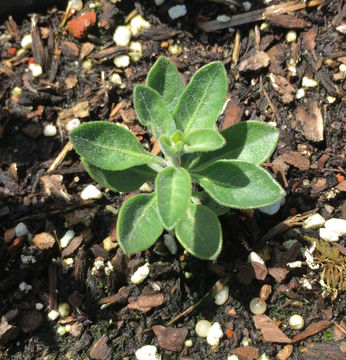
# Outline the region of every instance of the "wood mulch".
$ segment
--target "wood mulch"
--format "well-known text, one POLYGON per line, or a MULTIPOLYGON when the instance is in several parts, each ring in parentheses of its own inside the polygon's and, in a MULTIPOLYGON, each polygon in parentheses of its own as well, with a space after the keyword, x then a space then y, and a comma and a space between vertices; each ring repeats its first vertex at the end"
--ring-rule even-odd
POLYGON ((153 1, 85 1, 82 11, 65 14, 64 7, 37 8, 36 4, 19 10, 17 2, 5 1, 3 18, 0 27, 0 359, 134 359, 136 349, 152 343, 164 359, 225 359, 233 353, 241 359, 257 359, 265 353, 269 359, 346 359, 345 235, 326 246, 319 238, 319 229, 303 229, 303 221, 316 212, 326 218, 346 218, 345 182, 345 73, 346 62, 345 39, 346 4, 344 0, 280 1, 252 1, 250 8, 238 1, 209 0, 181 1, 166 0, 160 7, 153 1), (68 131, 75 123, 102 120, 121 123, 129 128, 150 152, 157 153, 157 142, 137 121, 132 99, 134 85, 145 82, 146 75, 160 54, 170 58, 187 82, 198 68, 212 61, 220 61, 226 66, 229 82, 227 104, 218 124, 222 130, 240 121, 255 120, 267 122, 280 129, 280 139, 273 157, 263 166, 275 176, 287 192, 286 202, 274 216, 254 211, 231 210, 221 218, 224 240, 223 251, 216 262, 201 261, 179 250, 177 255, 170 254, 160 239, 150 250, 128 257, 117 246, 115 229, 118 209, 128 195, 110 192, 89 178, 68 140, 68 131), (124 68, 114 67, 113 58, 130 53, 129 46, 116 46, 113 40, 115 27, 129 23, 139 13, 152 25, 133 38, 142 44, 144 57, 124 68), (225 335, 214 349, 195 333, 196 322, 203 318, 220 323, 225 335), (147 261, 150 265, 150 276, 140 286, 130 283, 130 275, 147 261), (88 184, 94 184, 103 193, 100 199, 83 201, 79 195, 88 184), (252 315, 248 304, 256 296, 267 302, 266 314, 252 315), (214 305, 213 296, 226 284, 230 289, 229 299, 223 306, 214 305), (300 314, 306 323, 302 330, 291 330, 287 319, 293 314, 300 314), (167 13, 171 6, 186 4, 186 16, 172 20, 167 13), (320 250, 320 266, 309 262, 310 250, 314 243, 320 250), (22 49, 21 42, 26 33, 33 36, 33 48, 22 49), (35 77, 28 67, 33 63, 41 65, 42 75, 35 77), (257 252, 265 262, 247 261, 250 252, 257 252), (110 79, 113 74, 120 74, 123 84, 113 84, 110 79), (58 309, 61 314, 50 320, 47 315, 58 309), (184 346, 187 339, 192 339, 192 347, 184 346), (63 248, 61 240, 64 236, 69 238, 63 248))

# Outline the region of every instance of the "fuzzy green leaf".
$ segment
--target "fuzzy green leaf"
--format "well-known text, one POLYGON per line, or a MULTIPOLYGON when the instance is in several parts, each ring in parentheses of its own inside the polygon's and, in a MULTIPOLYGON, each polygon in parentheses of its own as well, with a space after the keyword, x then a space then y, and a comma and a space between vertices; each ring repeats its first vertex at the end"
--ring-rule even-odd
POLYGON ((206 206, 189 203, 188 209, 184 217, 179 220, 175 228, 175 233, 179 241, 186 250, 195 256, 201 259, 212 260, 216 259, 220 252, 222 247, 222 235, 220 222, 216 214, 206 206))
POLYGON ((201 152, 210 151, 214 150, 219 149, 224 146, 225 140, 217 131, 210 129, 198 129, 200 130, 195 130, 189 133, 185 138, 185 149, 189 152, 201 152))
POLYGON ((161 171, 156 178, 156 188, 158 207, 159 213, 165 228, 169 230, 173 228, 176 223, 186 212, 191 192, 191 179, 189 174, 184 168, 175 168, 171 166, 161 171))
POLYGON ((236 160, 220 160, 200 170, 192 173, 192 177, 198 182, 213 199, 222 205, 240 209, 255 208, 266 206, 272 204, 282 198, 286 194, 280 186, 264 169, 247 162, 236 160))
POLYGON ((162 97, 167 106, 168 110, 173 113, 178 101, 181 94, 185 88, 182 80, 177 69, 171 61, 164 57, 160 57, 153 66, 150 70, 147 77, 147 85, 158 92, 162 97))
POLYGON ((117 223, 117 239, 121 248, 125 253, 130 254, 142 251, 154 244, 163 231, 163 226, 159 219, 159 215, 157 209, 155 194, 138 194, 126 201, 122 206, 119 213, 117 223))
POLYGON ((136 190, 145 182, 154 180, 157 173, 148 166, 144 165, 137 166, 123 170, 117 171, 107 170, 99 168, 84 159, 83 158, 83 163, 87 171, 92 178, 99 183, 112 190, 116 192, 131 192, 136 190))
POLYGON ((176 109, 174 113, 174 117, 177 129, 184 131, 185 134, 197 129, 216 129, 216 121, 222 110, 227 92, 227 78, 224 66, 219 62, 214 62, 204 66, 195 73, 190 82, 182 94, 178 102, 176 109))
POLYGON ((200 168, 209 165, 217 160, 228 159, 235 159, 244 161, 259 165, 266 161, 271 155, 275 149, 279 138, 279 133, 278 129, 274 128, 267 124, 257 121, 247 121, 238 123, 222 131, 221 134, 226 140, 226 144, 221 149, 208 153, 202 154, 199 160, 194 165, 195 168, 200 168))
POLYGON ((70 133, 70 139, 77 153, 82 157, 92 164, 100 168, 108 170, 123 170, 131 167, 148 163, 162 163, 162 159, 145 152, 138 140, 133 134, 124 128, 115 124, 103 121, 95 121, 83 124, 70 133))
POLYGON ((134 101, 135 109, 137 113, 139 121, 144 125, 149 127, 153 134, 158 138, 162 135, 169 135, 175 129, 174 120, 165 103, 157 91, 147 86, 143 85, 137 85, 134 90, 134 101))

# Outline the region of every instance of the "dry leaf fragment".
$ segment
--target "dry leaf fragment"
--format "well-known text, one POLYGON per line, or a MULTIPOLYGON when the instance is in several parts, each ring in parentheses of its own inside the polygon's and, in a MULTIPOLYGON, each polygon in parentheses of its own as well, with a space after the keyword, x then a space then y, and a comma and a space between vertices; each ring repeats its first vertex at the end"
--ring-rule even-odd
POLYGON ((318 142, 323 141, 324 137, 323 130, 324 124, 321 110, 320 109, 316 100, 309 100, 306 108, 305 106, 299 105, 298 106, 296 114, 296 119, 302 127, 302 132, 305 137, 309 140, 318 142))
POLYGON ((128 299, 129 303, 127 307, 131 309, 135 309, 140 311, 143 312, 147 312, 151 310, 151 308, 160 306, 163 304, 164 300, 164 295, 161 293, 155 293, 153 294, 141 295, 135 298, 136 297, 131 297, 128 299))
POLYGON ((268 66, 270 62, 270 58, 269 57, 265 52, 261 51, 259 51, 253 55, 241 61, 238 68, 239 72, 251 71, 255 71, 268 66))
POLYGON ((33 244, 34 242, 35 246, 41 250, 46 250, 53 247, 55 243, 55 241, 54 237, 50 234, 46 232, 41 232, 43 233, 37 234, 35 235, 33 239, 33 244))
POLYGON ((107 339, 106 335, 103 334, 103 335, 95 341, 90 350, 90 356, 92 359, 99 360, 105 360, 111 357, 111 350, 107 345, 107 339))
POLYGON ((289 343, 291 343, 291 339, 288 338, 277 326, 272 319, 271 319, 266 315, 262 314, 260 315, 255 315, 254 314, 253 319, 255 323, 255 327, 261 331, 263 336, 263 340, 266 342, 289 343))
POLYGON ((279 156, 284 162, 297 168, 301 170, 308 170, 310 167, 310 161, 304 157, 304 156, 299 153, 295 151, 290 151, 288 152, 283 154, 279 156))
POLYGON ((180 328, 166 327, 160 325, 156 325, 151 328, 157 337, 160 347, 166 349, 173 351, 181 351, 183 347, 185 339, 188 333, 188 329, 184 327, 180 328))
POLYGON ((87 42, 82 44, 80 52, 80 56, 79 56, 81 60, 82 60, 92 52, 95 46, 91 43, 89 42, 87 42))
POLYGON ((247 360, 253 360, 258 359, 259 355, 259 351, 258 348, 251 346, 243 346, 231 350, 231 353, 234 354, 238 355, 242 358, 243 358, 247 360))
POLYGON ((232 99, 227 105, 225 112, 225 116, 223 126, 222 125, 222 130, 223 130, 235 124, 240 122, 243 114, 244 109, 242 105, 240 105, 238 101, 234 99, 232 99))

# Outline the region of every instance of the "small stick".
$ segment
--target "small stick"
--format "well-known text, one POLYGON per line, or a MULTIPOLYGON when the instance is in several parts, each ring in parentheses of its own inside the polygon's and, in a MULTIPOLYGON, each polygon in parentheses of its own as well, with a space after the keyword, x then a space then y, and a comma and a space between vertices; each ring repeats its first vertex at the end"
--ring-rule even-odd
POLYGON ((69 140, 66 145, 64 147, 60 152, 51 165, 47 171, 47 173, 49 173, 55 170, 61 163, 64 159, 68 152, 72 150, 73 148, 73 146, 71 142, 69 140))
POLYGON ((237 28, 234 43, 234 44, 232 56, 232 61, 234 66, 236 66, 238 62, 239 58, 240 48, 240 30, 238 29, 237 28))
POLYGON ((265 89, 264 89, 262 76, 260 76, 260 83, 261 89, 269 105, 272 110, 274 117, 275 121, 276 119, 276 110, 267 93, 265 89))

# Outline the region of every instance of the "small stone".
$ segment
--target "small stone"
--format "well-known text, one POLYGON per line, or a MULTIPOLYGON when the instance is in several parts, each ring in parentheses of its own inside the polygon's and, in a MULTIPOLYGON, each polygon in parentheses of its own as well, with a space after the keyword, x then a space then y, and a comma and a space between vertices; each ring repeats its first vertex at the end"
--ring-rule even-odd
POLYGON ((292 31, 288 31, 288 33, 286 35, 286 40, 288 43, 295 42, 297 38, 297 34, 296 31, 290 30, 292 31))
POLYGON ((217 321, 216 323, 215 321, 209 330, 207 337, 207 343, 211 346, 218 346, 221 338, 222 338, 224 334, 220 325, 217 321))
POLYGON ((221 306, 227 302, 229 295, 229 287, 230 286, 226 285, 215 295, 215 304, 219 306, 221 306))
POLYGON ((305 97, 305 90, 303 88, 299 88, 296 93, 296 99, 301 99, 305 97))
POLYGON ((103 241, 103 246, 105 250, 109 252, 110 251, 118 246, 117 242, 112 241, 111 237, 110 236, 106 237, 103 241))
POLYGON ((168 13, 171 19, 174 20, 178 18, 186 15, 187 13, 187 9, 185 5, 178 5, 171 7, 168 11, 168 13))
POLYGON ((151 26, 151 24, 147 21, 140 15, 137 15, 131 19, 129 27, 131 32, 134 36, 143 31, 146 29, 149 29, 151 26))
POLYGON ((191 339, 187 339, 186 341, 185 339, 184 346, 187 348, 189 348, 193 346, 193 341, 191 339))
POLYGON ((294 330, 299 330, 303 328, 304 326, 304 320, 302 316, 297 314, 295 314, 290 317, 288 322, 290 327, 294 330))
POLYGON ((319 230, 319 234, 320 238, 326 241, 333 242, 337 242, 339 239, 338 234, 328 229, 324 228, 320 228, 319 230))
POLYGON ((32 47, 32 38, 31 34, 26 34, 28 35, 25 35, 21 41, 21 44, 22 48, 27 49, 31 49, 32 47))
POLYGON ((256 315, 263 314, 264 314, 267 308, 266 302, 265 301, 261 301, 260 298, 256 297, 257 298, 252 299, 249 306, 252 313, 256 315))
POLYGON ((51 137, 55 136, 57 134, 57 130, 55 126, 50 124, 47 124, 44 128, 43 134, 45 135, 43 136, 51 137))
POLYGON ((90 200, 100 199, 102 196, 102 192, 98 189, 94 185, 90 184, 81 192, 81 199, 85 201, 90 200))
POLYGON ((46 232, 42 232, 44 233, 37 234, 34 236, 33 241, 34 245, 39 249, 41 250, 45 250, 49 249, 53 247, 55 243, 55 238, 50 234, 46 232))
POLYGON ((246 1, 242 3, 243 8, 245 11, 249 11, 251 9, 252 5, 250 2, 246 1))
POLYGON ((138 61, 142 58, 143 54, 142 47, 141 43, 137 41, 133 41, 131 42, 130 42, 129 46, 131 50, 128 54, 133 62, 137 62, 138 61))
POLYGON ((38 64, 33 63, 29 65, 29 70, 33 73, 31 74, 35 77, 39 77, 38 76, 42 75, 43 71, 42 66, 38 64))
POLYGON ((24 294, 28 294, 28 292, 32 290, 32 286, 29 284, 28 284, 24 281, 20 283, 18 287, 20 291, 26 293, 24 294))
POLYGON ((87 71, 91 70, 93 66, 93 62, 89 59, 88 59, 82 62, 82 68, 86 71, 87 71))
POLYGON ((115 57, 113 61, 115 66, 119 68, 124 68, 129 66, 130 62, 130 57, 127 55, 122 55, 115 57))
POLYGON ((306 76, 304 76, 302 80, 302 86, 306 88, 310 88, 318 86, 318 82, 317 81, 306 76))
POLYGON ((217 16, 216 20, 219 22, 228 22, 230 19, 230 17, 226 15, 222 14, 224 15, 221 15, 217 16))
POLYGON ((290 344, 285 346, 277 353, 277 356, 276 356, 278 360, 287 360, 291 355, 293 351, 293 345, 290 344))
POLYGON ((75 232, 72 230, 68 230, 60 240, 60 246, 63 248, 67 247, 68 245, 75 235, 75 232))
POLYGON ((339 236, 345 236, 346 234, 346 219, 332 218, 326 221, 324 227, 325 225, 325 228, 335 233, 339 236))
POLYGON ((121 76, 117 73, 113 73, 110 78, 110 82, 115 85, 122 85, 122 81, 121 76))
POLYGON ((131 282, 134 284, 139 284, 143 282, 149 274, 150 270, 150 265, 147 263, 140 267, 139 267, 131 277, 131 282))
POLYGON ((323 227, 325 223, 325 219, 319 214, 317 213, 308 217, 304 222, 303 228, 306 229, 315 229, 323 227))
POLYGON ((195 327, 196 334, 200 337, 205 338, 208 336, 209 331, 212 326, 212 324, 207 320, 201 320, 199 321, 198 321, 195 327))
POLYGON ((25 236, 29 234, 29 231, 27 227, 24 223, 18 223, 15 228, 15 233, 16 237, 21 237, 25 236))
POLYGON ((48 313, 47 317, 48 315, 48 319, 53 321, 57 319, 59 316, 59 312, 56 310, 52 310, 48 313))

